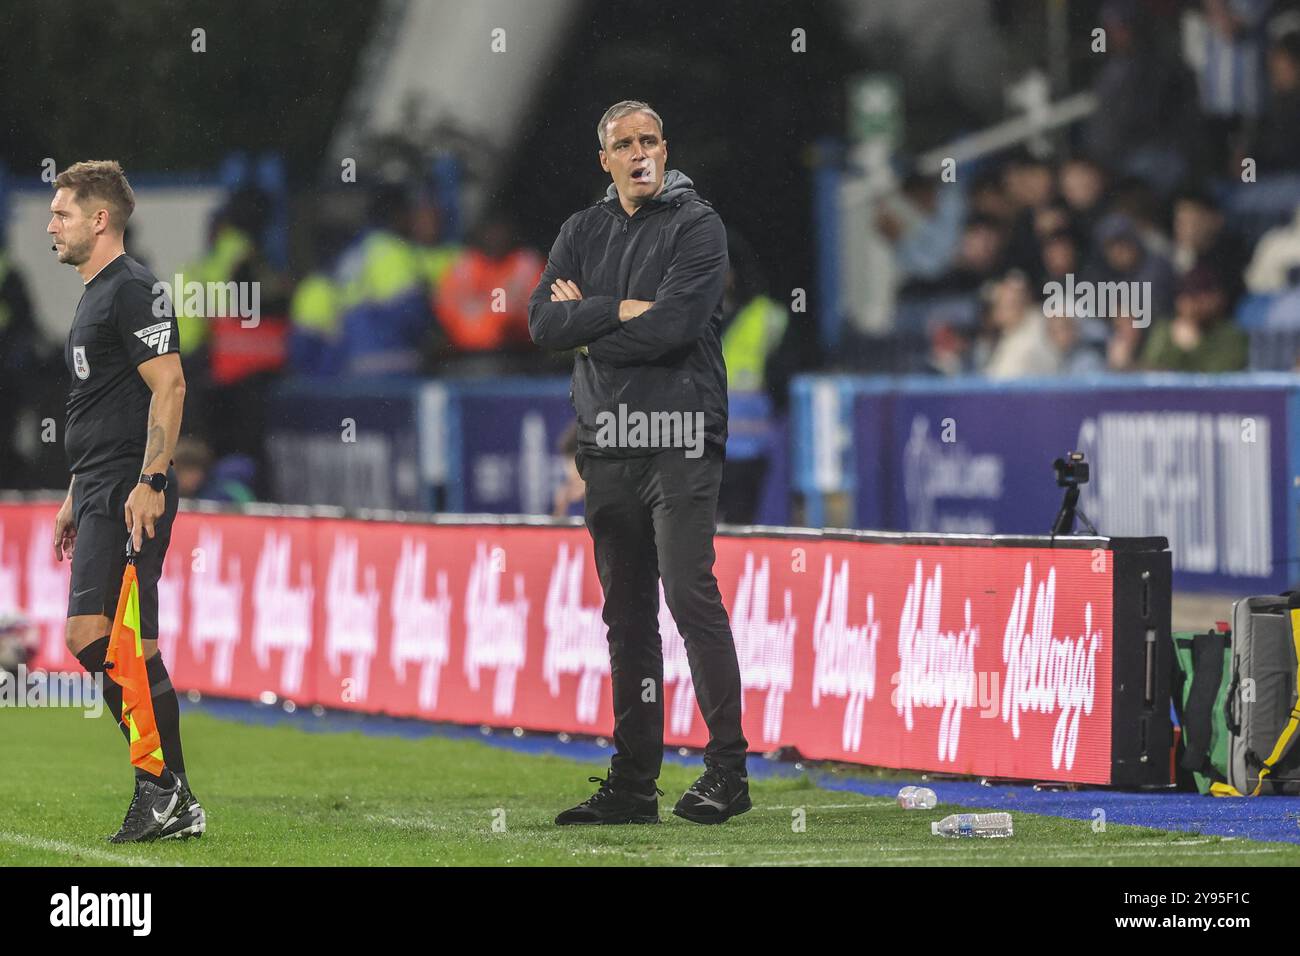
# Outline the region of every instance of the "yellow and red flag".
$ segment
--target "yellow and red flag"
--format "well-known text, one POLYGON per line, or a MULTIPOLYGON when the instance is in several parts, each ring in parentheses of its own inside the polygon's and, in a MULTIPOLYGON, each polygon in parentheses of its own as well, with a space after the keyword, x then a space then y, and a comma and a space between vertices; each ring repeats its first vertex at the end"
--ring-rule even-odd
POLYGON ((139 592, 134 562, 128 560, 106 655, 107 673, 123 689, 122 722, 129 730, 131 764, 155 776, 160 776, 165 766, 154 712, 140 630, 139 592))

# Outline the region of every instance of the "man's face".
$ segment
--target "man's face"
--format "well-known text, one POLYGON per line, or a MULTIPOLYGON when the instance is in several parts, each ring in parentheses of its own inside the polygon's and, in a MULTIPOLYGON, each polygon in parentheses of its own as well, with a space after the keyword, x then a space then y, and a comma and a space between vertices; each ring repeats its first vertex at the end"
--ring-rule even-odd
POLYGON ((1060 191, 1067 202, 1072 208, 1087 210, 1093 208, 1102 197, 1104 184, 1099 171, 1089 163, 1071 162, 1063 167, 1060 177, 1060 191))
POLYGON ((77 266, 89 260, 95 243, 97 218, 101 218, 99 213, 88 216, 76 199, 75 193, 65 187, 57 190, 50 207, 52 215, 46 231, 52 238, 59 262, 77 266))
POLYGON ((662 187, 667 158, 667 145, 654 118, 643 112, 635 112, 619 118, 606 126, 606 148, 599 153, 602 169, 609 172, 620 196, 632 205, 638 206, 657 195, 662 187))
POLYGON ((181 497, 194 497, 202 489, 206 476, 205 470, 201 467, 193 465, 176 465, 175 469, 178 482, 179 493, 181 497))
POLYGON ((1010 331, 1021 325, 1030 302, 1029 289, 1024 279, 1017 276, 1007 276, 994 287, 991 317, 994 325, 1004 331, 1010 331))
POLYGON ((1222 224, 1218 215, 1214 210, 1205 208, 1197 203, 1181 199, 1175 206, 1174 223, 1174 238, 1177 245, 1184 246, 1198 252, 1205 252, 1210 248, 1222 224))
POLYGON ((1118 237, 1105 242, 1103 253, 1108 265, 1114 270, 1124 273, 1130 272, 1136 268, 1140 259, 1140 249, 1132 239, 1125 237, 1118 237))

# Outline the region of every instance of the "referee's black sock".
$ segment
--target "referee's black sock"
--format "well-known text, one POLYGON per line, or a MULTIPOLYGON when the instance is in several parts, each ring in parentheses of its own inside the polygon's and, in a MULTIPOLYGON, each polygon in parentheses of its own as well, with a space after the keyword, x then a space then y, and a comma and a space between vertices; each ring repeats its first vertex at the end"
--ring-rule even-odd
POLYGON ((102 675, 101 688, 102 695, 117 723, 117 726, 129 743, 129 729, 122 723, 121 718, 123 696, 121 687, 105 673, 105 664, 109 638, 105 636, 92 642, 76 655, 79 662, 88 673, 102 675))
MULTIPOLYGON (((155 722, 158 729, 166 768, 185 781, 185 767, 180 735, 180 715, 179 702, 161 654, 157 653, 146 661, 146 672, 150 683, 155 722)), ((164 772, 164 777, 170 783, 170 776, 164 772)))

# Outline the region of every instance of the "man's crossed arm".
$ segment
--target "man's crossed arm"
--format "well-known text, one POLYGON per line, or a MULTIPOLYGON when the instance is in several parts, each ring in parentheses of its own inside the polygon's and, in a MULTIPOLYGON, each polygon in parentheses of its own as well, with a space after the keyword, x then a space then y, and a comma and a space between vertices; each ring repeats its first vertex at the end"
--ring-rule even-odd
POLYGON ((529 303, 530 330, 535 344, 560 351, 578 347, 591 356, 618 366, 645 364, 698 339, 706 328, 724 288, 728 264, 725 230, 718 216, 708 216, 691 225, 679 238, 676 251, 653 302, 604 296, 584 298, 576 283, 564 276, 576 274, 564 229, 556 240, 545 272, 529 303))
POLYGON ((571 219, 562 228, 552 248, 542 277, 530 298, 528 310, 530 335, 534 343, 548 350, 563 351, 581 347, 620 326, 620 301, 612 296, 594 296, 583 298, 576 285, 568 278, 578 275, 577 262, 571 249, 571 219))

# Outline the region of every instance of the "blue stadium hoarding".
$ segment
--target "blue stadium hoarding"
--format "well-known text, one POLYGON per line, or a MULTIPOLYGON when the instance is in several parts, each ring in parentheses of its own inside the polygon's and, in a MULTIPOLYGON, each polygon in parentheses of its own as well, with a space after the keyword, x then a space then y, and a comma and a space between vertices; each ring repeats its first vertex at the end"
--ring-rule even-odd
POLYGON ((1284 590, 1295 577, 1297 490, 1293 481, 1300 473, 1300 378, 1290 375, 1151 375, 1068 380, 1027 380, 1009 383, 970 379, 908 378, 887 382, 842 376, 811 376, 796 381, 792 398, 796 489, 811 499, 841 491, 852 497, 855 526, 922 532, 1023 534, 1047 532, 1062 498, 1050 463, 1068 450, 1084 451, 1092 465, 1092 481, 1082 490, 1081 507, 1104 534, 1169 537, 1177 589, 1240 594, 1284 590), (828 387, 843 398, 829 415, 816 402, 828 387))

